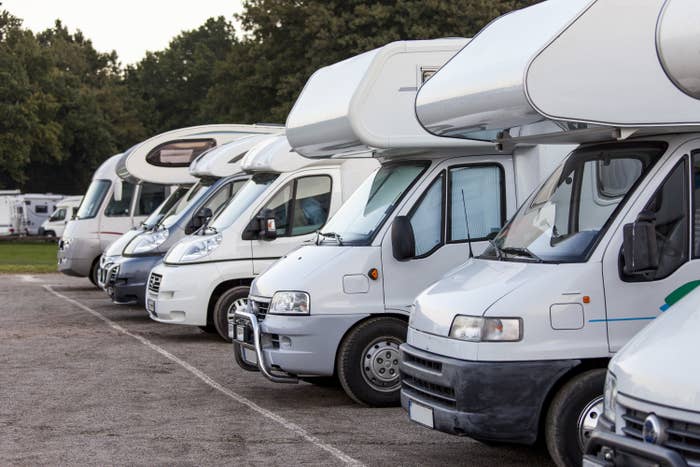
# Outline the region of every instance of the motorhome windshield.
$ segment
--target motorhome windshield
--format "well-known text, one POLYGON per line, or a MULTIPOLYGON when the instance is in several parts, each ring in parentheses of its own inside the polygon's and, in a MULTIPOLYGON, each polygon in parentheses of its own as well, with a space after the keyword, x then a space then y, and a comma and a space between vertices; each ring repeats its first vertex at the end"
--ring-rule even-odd
POLYGON ((169 197, 165 200, 160 208, 155 210, 142 224, 142 227, 146 229, 150 229, 159 224, 167 212, 183 198, 189 191, 189 187, 179 187, 171 193, 169 197))
POLYGON ((90 185, 86 193, 76 216, 77 219, 82 219, 95 218, 111 184, 110 180, 93 180, 90 185))
POLYGON ((322 230, 320 238, 337 239, 343 244, 365 245, 371 241, 375 233, 384 223, 406 191, 423 172, 428 165, 425 161, 416 163, 390 164, 384 165, 367 178, 341 207, 322 230))
POLYGON ((216 231, 222 231, 233 223, 265 190, 280 175, 271 173, 260 173, 255 175, 243 185, 234 198, 219 213, 208 225, 216 231))
POLYGON ((168 228, 176 222, 179 217, 179 215, 190 203, 199 198, 208 190, 209 186, 205 186, 200 181, 190 188, 184 196, 168 210, 165 213, 161 220, 156 227, 168 228))
POLYGON ((481 258, 521 261, 554 262, 579 262, 586 261, 597 242, 628 197, 665 150, 665 143, 619 143, 584 147, 573 152, 565 161, 525 203, 497 236, 481 258))

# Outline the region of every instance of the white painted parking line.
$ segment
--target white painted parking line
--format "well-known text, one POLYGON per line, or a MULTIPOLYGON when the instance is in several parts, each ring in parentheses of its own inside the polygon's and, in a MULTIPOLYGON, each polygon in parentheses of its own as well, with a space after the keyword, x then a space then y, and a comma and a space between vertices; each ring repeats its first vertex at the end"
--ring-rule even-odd
POLYGON ((176 363, 202 381, 230 398, 278 424, 319 448, 329 453, 347 465, 363 466, 364 464, 307 432, 305 429, 275 413, 262 407, 250 400, 228 389, 217 382, 200 370, 143 337, 133 333, 98 312, 83 304, 54 290, 51 285, 43 285, 45 289, 54 295, 69 302, 100 319, 113 329, 137 340, 149 348, 176 363))

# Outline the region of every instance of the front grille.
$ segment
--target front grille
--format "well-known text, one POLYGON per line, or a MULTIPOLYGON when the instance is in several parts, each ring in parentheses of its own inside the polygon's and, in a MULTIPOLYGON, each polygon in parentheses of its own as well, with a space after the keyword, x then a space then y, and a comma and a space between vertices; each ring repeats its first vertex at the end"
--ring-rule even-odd
MULTIPOLYGON (((666 447, 677 451, 685 457, 689 465, 700 465, 700 425, 687 422, 659 417, 667 426, 668 439, 662 445, 666 447)), ((639 440, 643 440, 643 428, 645 420, 649 413, 627 407, 623 407, 624 412, 622 416, 625 423, 621 428, 624 434, 629 437, 639 440)))
POLYGON ((251 312, 258 318, 258 322, 264 320, 268 311, 270 304, 269 299, 266 299, 257 297, 255 298, 250 298, 249 300, 251 312))
POLYGON ((148 290, 154 292, 154 293, 158 293, 160 288, 162 277, 162 275, 154 273, 151 273, 148 284, 148 290))
POLYGON ((411 375, 402 374, 402 387, 410 396, 411 394, 423 399, 427 399, 452 408, 456 407, 456 402, 455 393, 453 388, 429 382, 411 375))
POLYGON ((119 271, 120 267, 116 266, 111 268, 107 282, 109 284, 115 284, 119 271))
POLYGON ((415 355, 404 352, 404 361, 411 364, 415 366, 421 367, 427 370, 439 373, 442 371, 442 363, 440 362, 434 361, 419 357, 415 355))

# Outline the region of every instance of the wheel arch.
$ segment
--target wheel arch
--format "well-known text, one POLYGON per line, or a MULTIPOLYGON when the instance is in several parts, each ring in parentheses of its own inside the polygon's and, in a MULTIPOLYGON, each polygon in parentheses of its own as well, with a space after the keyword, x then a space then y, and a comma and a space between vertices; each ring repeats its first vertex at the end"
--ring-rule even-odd
POLYGON ((342 344, 346 339, 349 333, 357 327, 369 320, 374 318, 383 317, 391 317, 399 319, 407 323, 408 325, 409 317, 410 316, 396 312, 390 313, 379 313, 371 314, 357 321, 344 332, 342 336, 338 341, 333 357, 333 374, 336 375, 337 373, 337 364, 338 352, 342 344))
POLYGON ((228 290, 238 286, 249 286, 252 284, 253 278, 239 278, 225 281, 218 284, 213 290, 210 296, 207 307, 207 325, 212 324, 212 317, 215 305, 221 295, 228 290))
POLYGON ((587 371, 597 369, 606 369, 611 358, 598 358, 594 359, 588 359, 580 360, 580 362, 572 367, 558 378, 550 387, 541 405, 538 416, 538 424, 537 441, 543 440, 546 416, 553 399, 562 387, 573 378, 587 371))

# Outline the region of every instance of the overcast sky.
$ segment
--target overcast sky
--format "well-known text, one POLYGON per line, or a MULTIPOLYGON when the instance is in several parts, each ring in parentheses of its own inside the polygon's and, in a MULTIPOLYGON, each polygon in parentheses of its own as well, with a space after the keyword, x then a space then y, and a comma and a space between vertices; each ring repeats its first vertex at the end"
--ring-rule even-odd
POLYGON ((69 0, 0 0, 2 7, 18 17, 24 20, 24 26, 34 31, 40 31, 52 26, 56 18, 62 20, 72 33, 78 28, 90 39, 97 50, 106 52, 116 50, 122 63, 126 65, 137 62, 144 56, 146 51, 155 51, 165 48, 170 40, 181 31, 195 28, 203 23, 209 17, 222 15, 231 21, 233 14, 241 11, 241 0, 69 0))

